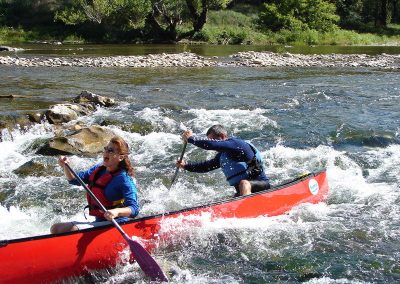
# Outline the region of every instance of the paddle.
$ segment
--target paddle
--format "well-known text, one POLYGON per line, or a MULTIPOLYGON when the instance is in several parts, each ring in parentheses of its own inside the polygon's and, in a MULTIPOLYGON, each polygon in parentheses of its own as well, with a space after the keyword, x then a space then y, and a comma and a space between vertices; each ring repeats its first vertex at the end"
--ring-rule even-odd
MULTIPOLYGON (((145 274, 153 281, 163 281, 168 282, 168 280, 158 264, 151 256, 143 247, 140 243, 132 239, 127 235, 116 221, 113 218, 111 221, 127 242, 131 250, 131 253, 134 255, 137 262, 145 274)), ((68 163, 65 164, 69 170, 78 181, 96 202, 101 209, 106 213, 107 210, 101 203, 98 199, 86 185, 82 180, 70 166, 68 163)))
MULTIPOLYGON (((169 189, 171 188, 176 178, 179 171, 179 167, 177 166, 176 165, 176 169, 173 177, 171 181, 169 189)), ((179 162, 181 162, 183 158, 186 148, 187 144, 187 142, 184 142, 183 147, 179 160, 179 162)))

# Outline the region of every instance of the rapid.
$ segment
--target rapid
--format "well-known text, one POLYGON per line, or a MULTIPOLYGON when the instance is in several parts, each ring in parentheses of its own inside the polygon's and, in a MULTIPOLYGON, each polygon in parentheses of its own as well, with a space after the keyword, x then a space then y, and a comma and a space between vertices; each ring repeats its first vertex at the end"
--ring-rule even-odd
MULTIPOLYGON (((392 283, 400 281, 400 96, 399 71, 373 68, 259 68, 241 67, 171 68, 80 68, 76 67, 34 68, 0 66, 0 94, 22 94, 30 99, 18 101, 0 101, 0 114, 18 113, 27 110, 38 110, 73 98, 83 90, 115 98, 119 103, 111 108, 101 108, 90 116, 78 118, 83 125, 105 124, 126 140, 131 148, 130 158, 135 167, 141 207, 140 217, 207 203, 232 196, 235 190, 229 187, 220 170, 205 174, 180 172, 172 189, 167 188, 182 148, 182 124, 202 135, 213 124, 222 123, 231 134, 251 141, 261 152, 272 184, 277 184, 307 172, 327 168, 330 193, 325 203, 301 205, 282 216, 247 219, 210 219, 206 215, 192 222, 166 221, 161 226, 162 233, 171 235, 168 243, 160 243, 152 255, 169 275, 171 283, 392 283)), ((47 234, 52 223, 61 221, 84 220, 83 209, 86 203, 84 189, 68 184, 57 164, 57 157, 36 155, 36 151, 45 139, 54 136, 51 125, 44 122, 27 129, 3 130, 0 146, 0 240, 47 234), (21 175, 14 171, 29 160, 38 160, 48 168, 49 175, 21 175)), ((137 264, 128 264, 111 269, 91 272, 90 276, 69 280, 65 283, 148 283, 137 264)), ((72 167, 80 171, 101 160, 100 156, 90 158, 77 156, 70 157, 72 167)), ((209 158, 214 155, 188 144, 185 159, 194 161, 209 158)))

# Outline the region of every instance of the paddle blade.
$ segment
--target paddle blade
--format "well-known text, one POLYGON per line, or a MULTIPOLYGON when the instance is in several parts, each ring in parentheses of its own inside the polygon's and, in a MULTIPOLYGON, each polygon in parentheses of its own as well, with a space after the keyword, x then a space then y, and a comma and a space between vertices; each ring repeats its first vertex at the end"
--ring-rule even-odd
POLYGON ((168 282, 168 280, 161 268, 158 264, 144 248, 141 244, 134 240, 130 238, 125 238, 129 245, 132 253, 135 259, 145 274, 153 281, 159 281, 168 282))

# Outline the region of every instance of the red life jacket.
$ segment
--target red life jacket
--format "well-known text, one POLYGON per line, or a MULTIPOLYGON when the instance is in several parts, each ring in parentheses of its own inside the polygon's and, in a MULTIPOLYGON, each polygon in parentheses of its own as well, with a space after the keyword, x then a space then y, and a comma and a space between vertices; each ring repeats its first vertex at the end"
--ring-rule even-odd
MULTIPOLYGON (((114 176, 120 172, 120 169, 113 173, 107 172, 99 177, 100 174, 105 170, 105 166, 100 166, 92 172, 92 173, 89 177, 89 185, 88 185, 90 189, 93 193, 99 200, 103 206, 107 209, 111 209, 121 207, 123 207, 125 199, 115 200, 117 201, 111 201, 105 196, 105 192, 104 190, 108 183, 112 180, 113 176, 114 176)), ((104 213, 98 205, 96 201, 87 193, 87 197, 88 205, 89 211, 89 215, 99 217, 104 219, 104 213)))

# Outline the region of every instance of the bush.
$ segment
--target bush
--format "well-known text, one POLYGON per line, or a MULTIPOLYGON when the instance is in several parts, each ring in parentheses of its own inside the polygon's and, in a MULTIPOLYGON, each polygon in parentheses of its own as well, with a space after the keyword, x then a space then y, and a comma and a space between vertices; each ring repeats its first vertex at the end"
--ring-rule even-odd
POLYGON ((339 21, 339 17, 335 13, 335 5, 324 0, 283 0, 276 3, 268 4, 264 4, 264 9, 260 12, 258 24, 264 29, 268 29, 274 31, 278 31, 284 29, 288 29, 294 31, 316 30, 322 32, 326 32, 333 31, 337 29, 336 23, 339 21))
POLYGON ((243 43, 247 36, 246 32, 241 30, 228 30, 230 31, 223 30, 223 31, 218 34, 217 33, 216 39, 219 45, 220 44, 239 44, 243 43))
POLYGON ((197 41, 201 41, 208 42, 210 41, 210 37, 209 34, 208 34, 203 30, 200 31, 195 33, 194 34, 192 37, 193 40, 197 41))
POLYGON ((257 27, 255 25, 255 13, 250 16, 230 10, 221 10, 219 11, 209 11, 209 19, 201 32, 195 34, 194 40, 203 40, 213 44, 253 44, 266 43, 269 36, 257 31, 257 27))
POLYGON ((27 32, 20 28, 3 27, 1 28, 0 29, 0 44, 18 43, 25 42, 32 38, 33 38, 33 36, 32 32, 27 32))

